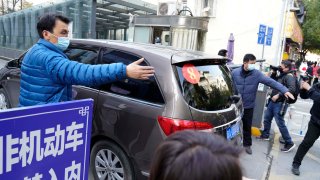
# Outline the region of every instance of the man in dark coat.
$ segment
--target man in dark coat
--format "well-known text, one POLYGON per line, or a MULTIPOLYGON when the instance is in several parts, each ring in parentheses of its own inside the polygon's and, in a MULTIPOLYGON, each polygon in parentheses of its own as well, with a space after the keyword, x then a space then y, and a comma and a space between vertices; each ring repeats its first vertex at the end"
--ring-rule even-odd
POLYGON ((294 97, 289 91, 286 87, 274 80, 269 77, 264 75, 260 71, 255 69, 256 57, 252 54, 246 54, 243 59, 243 63, 242 67, 240 67, 232 71, 232 76, 236 86, 238 90, 242 97, 244 110, 244 114, 242 119, 243 123, 243 145, 245 149, 248 154, 252 154, 251 145, 252 145, 251 132, 252 120, 255 103, 256 94, 258 87, 259 83, 264 84, 278 90, 285 96, 294 99, 294 97))
MULTIPOLYGON (((292 173, 296 175, 300 175, 300 173, 299 168, 304 157, 308 151, 319 137, 320 135, 320 83, 318 83, 311 87, 307 82, 302 82, 301 84, 301 88, 303 89, 300 93, 300 97, 304 99, 311 98, 314 102, 314 103, 310 111, 311 117, 311 118, 308 125, 308 129, 304 138, 302 142, 299 146, 295 156, 294 157, 292 165, 292 173)), ((320 69, 317 70, 318 77, 319 79, 320 69)))

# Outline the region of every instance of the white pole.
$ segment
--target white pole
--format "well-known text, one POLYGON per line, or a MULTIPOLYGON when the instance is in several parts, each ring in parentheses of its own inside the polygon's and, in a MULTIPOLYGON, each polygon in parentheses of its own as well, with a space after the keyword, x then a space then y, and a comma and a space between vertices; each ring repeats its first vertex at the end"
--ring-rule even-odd
POLYGON ((283 14, 282 17, 281 34, 280 32, 281 37, 279 39, 278 54, 278 58, 276 60, 276 65, 279 65, 281 62, 282 57, 286 42, 286 34, 285 36, 286 28, 287 19, 288 5, 288 1, 290 0, 285 0, 283 8, 282 7, 283 11, 282 10, 283 14))

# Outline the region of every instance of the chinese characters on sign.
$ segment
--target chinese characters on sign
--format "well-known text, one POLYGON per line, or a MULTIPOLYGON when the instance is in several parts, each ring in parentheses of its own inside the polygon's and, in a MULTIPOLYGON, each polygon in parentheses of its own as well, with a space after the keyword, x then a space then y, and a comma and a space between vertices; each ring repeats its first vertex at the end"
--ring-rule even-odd
POLYGON ((266 44, 267 46, 271 46, 272 43, 273 29, 272 27, 268 27, 267 30, 268 28, 267 33, 266 40, 266 44))
POLYGON ((273 29, 272 27, 268 27, 265 25, 260 24, 259 28, 258 37, 258 44, 267 45, 267 46, 271 46, 272 42, 273 33, 273 29))
POLYGON ((258 39, 258 44, 264 44, 265 42, 266 27, 265 25, 261 25, 259 26, 258 39))
POLYGON ((82 100, 71 102, 19 109, 0 113, 0 179, 42 180, 50 179, 54 180, 57 179, 74 180, 87 179, 89 164, 90 140, 92 108, 93 100, 82 100))

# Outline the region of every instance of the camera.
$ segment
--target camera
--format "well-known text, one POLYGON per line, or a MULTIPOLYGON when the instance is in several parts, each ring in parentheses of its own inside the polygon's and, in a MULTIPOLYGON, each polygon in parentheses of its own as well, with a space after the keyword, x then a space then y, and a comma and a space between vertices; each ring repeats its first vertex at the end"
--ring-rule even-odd
POLYGON ((275 71, 279 70, 279 66, 276 66, 270 65, 270 70, 271 68, 274 72, 275 71))
POLYGON ((309 82, 312 78, 312 76, 308 75, 300 75, 300 79, 301 79, 306 82, 309 82))

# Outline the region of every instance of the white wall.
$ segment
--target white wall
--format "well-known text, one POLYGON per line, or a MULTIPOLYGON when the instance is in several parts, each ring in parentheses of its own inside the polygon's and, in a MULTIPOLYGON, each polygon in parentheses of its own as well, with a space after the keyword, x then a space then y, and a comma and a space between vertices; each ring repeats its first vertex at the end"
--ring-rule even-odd
POLYGON ((268 63, 275 64, 277 61, 279 54, 278 49, 281 45, 280 39, 283 35, 280 35, 282 23, 283 10, 284 0, 217 0, 217 10, 215 18, 210 18, 205 49, 206 52, 217 53, 221 49, 227 49, 228 40, 230 33, 234 34, 235 41, 234 54, 234 63, 242 63, 243 56, 247 53, 253 53, 259 60, 262 56, 262 45, 257 44, 259 25, 262 24, 273 27, 274 33, 273 31, 272 46, 265 46, 264 58, 266 59, 268 63))
MULTIPOLYGON (((216 16, 211 18, 210 19, 206 39, 205 52, 212 54, 217 54, 220 49, 227 49, 228 40, 230 33, 233 33, 235 39, 234 56, 234 63, 242 63, 243 56, 247 53, 253 53, 258 59, 262 59, 262 51, 263 45, 257 44, 259 25, 262 24, 273 27, 273 31, 272 46, 265 46, 264 57, 268 63, 276 65, 279 61, 281 44, 283 37, 281 31, 283 20, 284 6, 286 0, 216 0, 216 16)), ((149 3, 157 4, 158 0, 148 0, 149 3)), ((188 0, 188 4, 194 4, 195 0, 188 0)))

